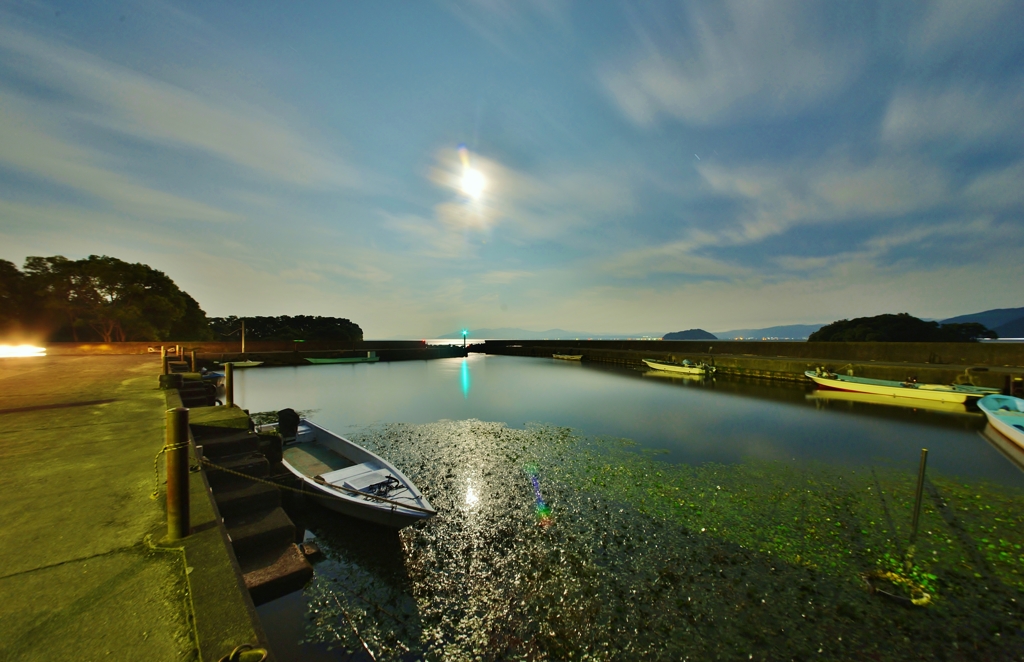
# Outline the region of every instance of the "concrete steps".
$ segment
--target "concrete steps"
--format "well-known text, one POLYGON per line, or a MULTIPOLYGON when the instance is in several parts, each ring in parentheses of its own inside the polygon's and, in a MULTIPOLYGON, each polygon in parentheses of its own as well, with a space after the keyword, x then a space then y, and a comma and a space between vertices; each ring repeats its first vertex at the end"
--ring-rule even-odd
POLYGON ((296 527, 281 507, 278 506, 272 509, 253 511, 225 518, 225 525, 231 538, 236 554, 240 559, 248 554, 261 557, 268 549, 281 549, 295 541, 296 527))
POLYGON ((248 483, 233 485, 215 492, 215 498, 222 517, 226 518, 238 516, 250 512, 273 509, 280 506, 280 491, 276 488, 262 483, 248 482, 248 483))
POLYGON ((313 568, 297 544, 291 543, 275 557, 269 558, 265 556, 256 558, 242 566, 244 580, 254 602, 257 606, 302 588, 313 576, 313 568))
POLYGON ((252 452, 239 455, 220 458, 216 459, 210 458, 212 462, 230 471, 245 474, 241 476, 214 468, 208 468, 207 473, 208 480, 215 493, 242 484, 250 484, 255 481, 247 480, 244 476, 263 478, 269 474, 269 463, 265 456, 257 452, 252 452))

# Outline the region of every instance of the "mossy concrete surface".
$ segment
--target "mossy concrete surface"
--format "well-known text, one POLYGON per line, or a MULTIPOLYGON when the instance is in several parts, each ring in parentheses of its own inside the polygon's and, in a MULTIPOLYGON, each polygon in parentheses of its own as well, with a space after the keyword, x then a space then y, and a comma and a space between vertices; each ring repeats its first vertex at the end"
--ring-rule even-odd
POLYGON ((159 360, 151 356, 0 358, 0 461, 5 467, 0 497, 0 596, 0 660, 77 659, 215 660, 239 643, 256 643, 262 636, 238 587, 232 561, 197 473, 192 477, 193 523, 198 532, 174 547, 154 545, 166 532, 163 486, 159 485, 159 498, 151 498, 158 483, 154 467, 165 436, 165 393, 157 388, 159 360))

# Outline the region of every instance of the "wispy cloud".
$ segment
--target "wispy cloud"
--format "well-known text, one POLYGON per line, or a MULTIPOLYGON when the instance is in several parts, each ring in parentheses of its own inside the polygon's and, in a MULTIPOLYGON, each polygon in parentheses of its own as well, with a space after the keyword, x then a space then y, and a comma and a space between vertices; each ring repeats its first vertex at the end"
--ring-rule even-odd
POLYGON ((936 88, 905 88, 898 90, 888 105, 882 127, 882 138, 888 142, 903 145, 927 142, 941 143, 945 148, 962 149, 976 149, 990 147, 995 143, 1020 143, 1024 138, 1024 82, 1020 79, 1001 83, 997 86, 981 83, 944 85, 936 88))
MULTIPOLYGON (((185 219, 221 222, 239 219, 237 214, 197 201, 136 183, 131 178, 103 166, 101 155, 84 148, 58 139, 30 119, 31 111, 27 104, 16 102, 12 95, 0 100, 0 161, 13 169, 75 190, 111 204, 113 208, 126 213, 134 213, 161 220, 185 219)), ((29 209, 23 208, 22 213, 28 213, 29 209)))
POLYGON ((95 126, 152 143, 180 149, 191 149, 244 168, 276 182, 308 187, 353 186, 359 183, 357 171, 336 155, 330 154, 262 110, 236 99, 231 101, 206 97, 103 59, 52 39, 47 39, 11 28, 0 27, 0 49, 7 52, 9 67, 56 94, 34 100, 62 112, 64 121, 95 126))
POLYGON ((642 48, 619 62, 606 65, 600 76, 613 100, 630 119, 641 126, 652 125, 661 114, 693 124, 722 124, 744 117, 774 116, 794 112, 831 96, 844 87, 859 70, 866 56, 858 43, 840 34, 830 34, 818 8, 803 2, 766 3, 743 0, 732 0, 724 3, 689 3, 686 10, 661 10, 658 16, 639 16, 633 21, 642 36, 642 48))

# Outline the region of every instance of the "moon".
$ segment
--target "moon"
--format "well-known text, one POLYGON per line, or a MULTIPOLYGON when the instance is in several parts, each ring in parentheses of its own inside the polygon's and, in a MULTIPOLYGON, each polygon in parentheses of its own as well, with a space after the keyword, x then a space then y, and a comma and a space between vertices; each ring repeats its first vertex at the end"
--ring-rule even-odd
POLYGON ((463 174, 460 184, 461 191, 468 197, 475 200, 480 198, 486 186, 486 180, 482 173, 477 170, 470 168, 466 168, 463 174))

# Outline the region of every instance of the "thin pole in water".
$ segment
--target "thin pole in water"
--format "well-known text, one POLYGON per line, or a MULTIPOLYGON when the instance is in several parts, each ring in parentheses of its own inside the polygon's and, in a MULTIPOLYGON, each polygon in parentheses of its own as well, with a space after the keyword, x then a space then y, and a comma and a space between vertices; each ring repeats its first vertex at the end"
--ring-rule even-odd
POLYGON ((912 546, 916 539, 919 521, 919 516, 923 492, 925 474, 928 450, 923 447, 921 453, 913 517, 912 524, 912 533, 910 541, 912 546))

